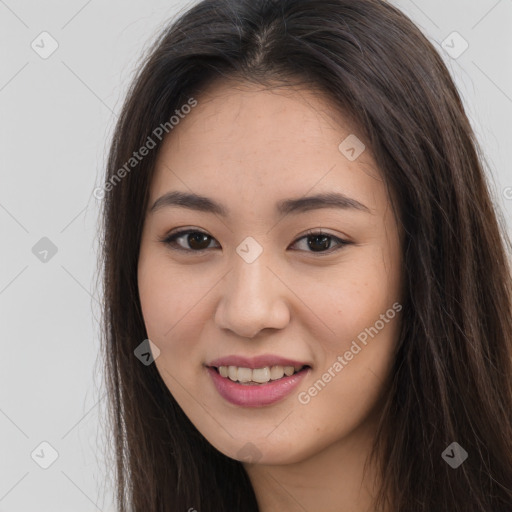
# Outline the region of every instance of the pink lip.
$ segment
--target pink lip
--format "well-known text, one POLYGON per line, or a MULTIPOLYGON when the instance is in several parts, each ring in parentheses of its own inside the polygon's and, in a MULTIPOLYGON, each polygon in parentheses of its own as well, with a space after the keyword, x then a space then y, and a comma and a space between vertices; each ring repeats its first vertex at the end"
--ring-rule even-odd
POLYGON ((293 366, 296 368, 301 367, 306 365, 311 366, 311 364, 268 354, 266 354, 250 358, 233 355, 214 360, 207 364, 208 367, 233 366, 243 367, 252 369, 276 366, 293 366))
MULTIPOLYGON (((217 390, 222 397, 231 403, 238 406, 255 407, 260 407, 272 404, 282 399, 291 393, 311 370, 311 368, 306 368, 290 376, 284 376, 283 378, 263 384, 252 385, 242 384, 233 381, 228 378, 222 377, 213 367, 207 367, 207 370, 210 375, 217 390)), ((236 364, 235 366, 239 366, 252 367, 245 364, 243 365, 236 364)), ((265 365, 256 367, 270 366, 266 363, 265 365)))

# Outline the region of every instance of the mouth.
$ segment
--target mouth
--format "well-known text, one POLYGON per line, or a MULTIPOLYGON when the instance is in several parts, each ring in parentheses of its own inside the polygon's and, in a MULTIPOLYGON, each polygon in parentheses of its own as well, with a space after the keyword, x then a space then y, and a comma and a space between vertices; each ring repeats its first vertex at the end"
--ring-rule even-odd
POLYGON ((312 370, 312 366, 309 364, 273 356, 261 356, 251 359, 235 356, 231 356, 210 362, 205 368, 211 379, 214 387, 222 398, 233 405, 245 407, 259 407, 268 406, 282 400, 291 394, 294 390, 312 370))
POLYGON ((267 366, 259 368, 240 367, 232 365, 209 366, 222 377, 228 379, 233 382, 246 386, 259 386, 267 384, 270 382, 279 381, 287 377, 290 377, 311 368, 308 364, 295 366, 289 365, 285 366, 279 365, 267 366))

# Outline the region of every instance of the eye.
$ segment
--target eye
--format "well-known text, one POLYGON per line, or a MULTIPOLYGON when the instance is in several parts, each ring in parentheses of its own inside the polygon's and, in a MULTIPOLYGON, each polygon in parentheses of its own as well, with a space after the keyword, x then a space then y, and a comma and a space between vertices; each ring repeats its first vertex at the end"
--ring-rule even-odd
MULTIPOLYGON (((161 242, 167 245, 172 249, 187 252, 202 253, 208 249, 211 242, 216 240, 206 233, 195 229, 188 229, 175 232, 162 239, 161 242)), ((331 253, 343 247, 352 243, 335 236, 320 231, 310 231, 305 235, 297 239, 292 246, 303 240, 307 240, 307 246, 310 250, 305 249, 306 252, 325 253, 331 253), (332 240, 336 242, 338 246, 331 247, 332 240)))
POLYGON ((306 246, 312 250, 306 252, 313 252, 325 254, 326 253, 330 254, 352 243, 348 241, 332 235, 320 231, 308 231, 307 234, 299 238, 293 243, 296 244, 302 240, 307 240, 306 246), (331 247, 333 241, 337 242, 337 246, 331 247))
POLYGON ((173 249, 189 252, 201 252, 207 249, 210 241, 215 240, 211 236, 201 231, 192 229, 182 230, 168 236, 161 241, 173 249), (185 237, 187 237, 182 241, 189 246, 187 247, 176 242, 185 237))

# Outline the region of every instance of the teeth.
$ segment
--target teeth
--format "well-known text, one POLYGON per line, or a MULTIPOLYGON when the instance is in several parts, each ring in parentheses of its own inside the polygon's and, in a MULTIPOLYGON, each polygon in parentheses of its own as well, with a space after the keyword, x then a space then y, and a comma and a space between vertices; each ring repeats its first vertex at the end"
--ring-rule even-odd
MULTIPOLYGON (((269 382, 271 379, 270 372, 270 368, 269 367, 265 367, 265 368, 258 369, 254 369, 251 371, 252 377, 251 381, 252 380, 255 382, 262 383, 269 382)), ((239 374, 240 376, 240 371, 243 369, 239 369, 239 374)))
POLYGON ((243 367, 229 366, 220 366, 218 369, 220 375, 233 381, 237 381, 243 383, 257 383, 259 384, 266 383, 272 380, 277 380, 283 378, 285 375, 290 376, 301 369, 303 367, 283 366, 276 365, 276 366, 253 369, 243 367))
POLYGON ((293 374, 295 370, 293 366, 285 366, 284 369, 284 373, 288 376, 294 375, 293 374))
POLYGON ((241 382, 250 382, 252 379, 252 370, 248 368, 239 368, 237 369, 238 381, 241 382))
POLYGON ((284 375, 284 368, 281 366, 272 366, 270 370, 270 376, 271 380, 276 380, 282 378, 284 375))

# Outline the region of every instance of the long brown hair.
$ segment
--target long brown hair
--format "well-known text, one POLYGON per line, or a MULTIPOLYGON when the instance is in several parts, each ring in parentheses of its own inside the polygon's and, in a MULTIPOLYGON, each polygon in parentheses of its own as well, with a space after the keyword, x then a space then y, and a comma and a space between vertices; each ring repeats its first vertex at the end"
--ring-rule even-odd
POLYGON ((397 218, 405 234, 402 250, 406 288, 402 327, 392 375, 372 457, 382 475, 382 487, 376 499, 376 511, 388 507, 395 512, 512 511, 512 279, 507 253, 512 247, 492 201, 481 152, 455 86, 441 57, 419 29, 397 8, 378 0, 203 0, 172 22, 153 45, 131 86, 113 136, 105 180, 102 219, 102 253, 100 261, 105 294, 103 344, 119 511, 258 511, 254 493, 242 463, 227 457, 211 446, 188 419, 166 387, 154 364, 145 367, 133 352, 147 337, 138 294, 137 267, 141 234, 154 165, 160 142, 153 131, 168 122, 171 115, 219 78, 234 78, 262 84, 302 84, 323 92, 340 112, 350 117, 373 154, 387 185, 394 193, 397 218), (455 470, 440 456, 453 441, 461 444, 469 457, 455 470), (156 147, 135 162, 130 160, 152 134, 156 147))

